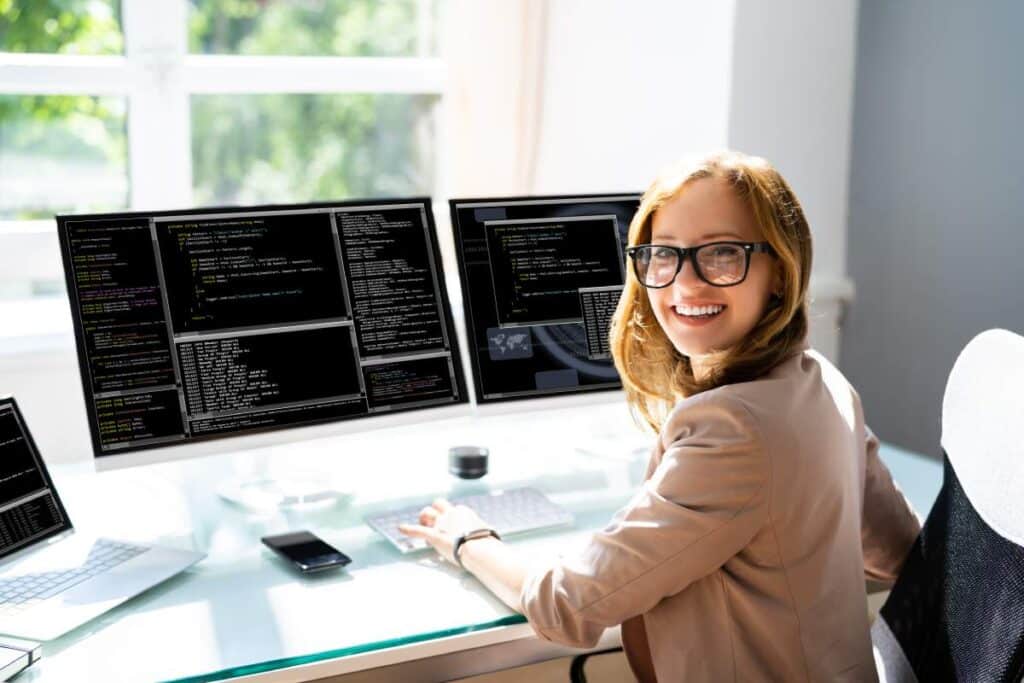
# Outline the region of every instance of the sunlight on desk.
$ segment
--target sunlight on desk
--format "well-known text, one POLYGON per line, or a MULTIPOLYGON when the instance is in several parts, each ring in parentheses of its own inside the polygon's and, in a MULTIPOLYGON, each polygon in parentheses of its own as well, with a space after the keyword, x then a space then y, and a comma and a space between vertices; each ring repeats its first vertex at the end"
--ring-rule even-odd
MULTIPOLYGON (((428 665, 479 647, 514 653, 501 667, 568 654, 567 650, 543 650, 522 617, 505 607, 474 579, 426 552, 404 556, 363 523, 364 516, 381 510, 447 496, 521 485, 535 486, 575 515, 574 528, 509 538, 538 564, 582 546, 637 489, 646 468, 647 449, 630 451, 630 458, 615 450, 622 444, 650 444, 654 438, 639 432, 620 403, 548 411, 455 419, 389 429, 271 447, 262 453, 247 452, 88 475, 80 467, 58 470, 59 482, 82 529, 100 529, 109 537, 129 536, 207 552, 203 563, 44 647, 44 658, 18 679, 34 681, 91 680, 211 680, 302 666, 303 678, 321 678, 412 662, 428 665), (340 505, 255 512, 228 503, 215 494, 219 480, 247 467, 254 455, 270 468, 319 468, 347 479, 355 496, 340 505), (346 570, 308 577, 299 576, 258 542, 261 535, 310 528, 354 559, 346 570), (481 480, 460 481, 447 474, 447 447, 462 443, 477 443, 491 448, 491 472, 481 480), (611 455, 582 453, 570 425, 602 425, 601 430, 622 435, 604 444, 611 455)), ((942 476, 938 463, 885 445, 880 453, 922 516, 927 513, 942 476)))

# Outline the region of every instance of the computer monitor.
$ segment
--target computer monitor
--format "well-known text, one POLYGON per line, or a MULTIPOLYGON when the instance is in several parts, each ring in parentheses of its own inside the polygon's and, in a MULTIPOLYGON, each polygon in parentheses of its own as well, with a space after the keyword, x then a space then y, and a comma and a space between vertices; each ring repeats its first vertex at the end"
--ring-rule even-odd
POLYGON ((72 525, 17 405, 13 397, 0 395, 0 557, 7 561, 7 555, 22 551, 44 540, 71 530, 72 525))
POLYGON ((477 404, 573 395, 578 396, 622 388, 612 360, 608 342, 609 323, 622 291, 626 268, 624 252, 630 222, 639 205, 640 194, 556 196, 451 200, 450 210, 462 289, 468 349, 477 404))
MULTIPOLYGON (((116 460, 123 454, 160 448, 160 459, 191 456, 190 448, 168 448, 218 439, 468 402, 429 198, 420 198, 136 213, 58 216, 58 225, 95 461, 116 460)), ((152 461, 128 459, 117 466, 152 461)))

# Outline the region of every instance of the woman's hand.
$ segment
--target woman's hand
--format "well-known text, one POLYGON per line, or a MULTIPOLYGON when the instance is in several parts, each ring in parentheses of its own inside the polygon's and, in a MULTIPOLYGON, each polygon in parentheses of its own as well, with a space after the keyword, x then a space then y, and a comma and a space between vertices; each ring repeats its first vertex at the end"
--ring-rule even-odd
POLYGON ((409 536, 426 540, 445 560, 457 565, 453 553, 454 542, 459 536, 474 530, 490 526, 470 508, 462 505, 454 506, 446 499, 437 499, 431 505, 424 508, 419 515, 419 525, 399 525, 399 531, 409 536))
MULTIPOLYGON (((513 610, 521 611, 520 598, 526 574, 525 565, 516 551, 502 543, 481 539, 468 544, 476 549, 465 559, 472 565, 472 574, 513 610)), ((448 500, 438 499, 421 511, 418 525, 400 525, 399 530, 408 536, 425 539, 447 562, 458 564, 453 556, 454 542, 459 536, 480 528, 491 527, 471 509, 465 506, 453 506, 448 500)))

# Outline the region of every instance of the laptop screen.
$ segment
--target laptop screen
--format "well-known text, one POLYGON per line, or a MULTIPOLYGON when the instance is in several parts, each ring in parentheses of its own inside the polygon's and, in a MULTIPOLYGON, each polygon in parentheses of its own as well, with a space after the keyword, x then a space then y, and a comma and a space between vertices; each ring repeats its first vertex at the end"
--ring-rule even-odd
POLYGON ((72 526, 53 486, 52 482, 13 399, 0 399, 0 558, 67 530, 72 526))

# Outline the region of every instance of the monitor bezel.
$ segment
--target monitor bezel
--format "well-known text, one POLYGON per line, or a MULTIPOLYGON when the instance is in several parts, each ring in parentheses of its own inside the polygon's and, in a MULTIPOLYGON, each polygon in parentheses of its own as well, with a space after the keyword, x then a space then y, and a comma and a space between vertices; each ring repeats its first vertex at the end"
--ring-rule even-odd
POLYGON ((110 212, 85 214, 60 214, 55 216, 68 299, 71 310, 77 357, 90 435, 94 463, 101 470, 223 453, 266 445, 294 441, 298 438, 316 438, 338 433, 350 433, 374 428, 371 424, 361 425, 363 421, 386 424, 396 415, 413 415, 427 411, 456 416, 468 411, 459 408, 468 406, 470 400, 461 355, 461 349, 442 263, 432 199, 428 195, 404 198, 366 198, 291 204, 227 205, 145 211, 110 212), (196 215, 219 212, 234 213, 398 205, 422 204, 426 222, 445 322, 450 344, 458 398, 452 402, 425 406, 399 407, 385 413, 350 416, 298 424, 256 428, 240 433, 204 436, 173 444, 127 446, 112 452, 102 450, 99 438, 99 428, 93 407, 93 394, 87 364, 87 348, 77 292, 73 276, 68 229, 69 221, 128 219, 196 215), (323 429, 337 424, 353 424, 349 429, 323 429), (276 438, 272 436, 280 432, 295 436, 276 438), (118 461, 105 462, 113 457, 118 461))
MULTIPOLYGON (((635 199, 639 202, 642 198, 642 192, 610 192, 606 193, 592 193, 545 195, 526 195, 470 198, 452 198, 448 200, 453 243, 458 270, 465 337, 465 352, 468 357, 475 403, 479 414, 484 415, 499 412, 487 406, 506 405, 511 411, 514 404, 525 402, 542 402, 545 407, 557 408, 571 403, 588 404, 592 401, 583 397, 600 396, 594 403, 614 402, 622 390, 621 379, 618 386, 597 387, 582 390, 576 389, 569 391, 486 398, 483 391, 481 370, 478 357, 474 350, 474 329, 468 287, 468 278, 462 245, 462 228, 458 219, 458 210, 461 205, 487 203, 500 204, 504 203, 553 202, 568 200, 635 199)), ((523 405, 521 411, 530 411, 533 406, 523 405)))

